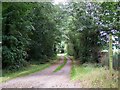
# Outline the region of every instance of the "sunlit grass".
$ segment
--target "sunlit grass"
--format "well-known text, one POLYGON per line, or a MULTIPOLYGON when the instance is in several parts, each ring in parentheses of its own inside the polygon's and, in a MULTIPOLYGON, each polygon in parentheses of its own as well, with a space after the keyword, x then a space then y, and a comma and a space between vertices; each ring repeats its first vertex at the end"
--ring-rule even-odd
POLYGON ((75 64, 72 68, 71 77, 72 75, 72 80, 78 80, 79 78, 79 80, 84 79, 82 78, 86 76, 84 75, 87 75, 91 73, 95 68, 91 67, 85 67, 81 65, 80 66, 76 65, 75 64))
POLYGON ((84 88, 118 88, 118 71, 114 71, 111 73, 110 74, 109 70, 104 67, 97 67, 93 64, 88 64, 84 65, 73 65, 71 72, 71 79, 75 81, 75 80, 80 82, 80 85, 84 88))
POLYGON ((42 64, 36 65, 30 65, 30 66, 15 72, 13 72, 3 73, 2 77, 0 77, 0 83, 3 82, 4 82, 11 79, 22 76, 28 75, 42 70, 50 66, 50 63, 46 64, 42 64))

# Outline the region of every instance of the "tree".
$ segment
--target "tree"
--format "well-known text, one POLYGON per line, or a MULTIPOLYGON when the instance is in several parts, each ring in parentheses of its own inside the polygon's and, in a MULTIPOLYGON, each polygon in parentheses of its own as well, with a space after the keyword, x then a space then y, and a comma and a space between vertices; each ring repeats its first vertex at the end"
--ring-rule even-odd
POLYGON ((117 2, 107 2, 99 3, 89 2, 85 3, 81 2, 79 3, 70 3, 69 7, 69 11, 73 14, 71 14, 73 19, 72 19, 71 23, 73 24, 70 24, 69 29, 70 30, 69 34, 72 32, 71 36, 70 34, 69 37, 70 44, 71 43, 73 44, 74 54, 76 58, 80 58, 81 62, 99 62, 98 59, 99 54, 100 50, 104 48, 104 46, 107 46, 108 48, 108 43, 109 37, 108 39, 109 33, 113 33, 111 34, 116 35, 119 33, 119 28, 118 23, 119 23, 118 19, 119 9, 119 3, 117 2))
POLYGON ((6 68, 12 70, 13 70, 17 69, 26 65, 26 61, 25 60, 27 56, 27 52, 26 51, 27 47, 29 44, 29 40, 30 38, 28 36, 29 30, 28 32, 27 25, 29 25, 28 21, 25 19, 27 11, 26 5, 21 3, 14 3, 14 6, 13 3, 3 3, 3 8, 2 13, 3 13, 2 30, 2 36, 3 34, 2 39, 3 41, 2 45, 3 51, 2 53, 3 59, 2 61, 3 69, 6 68))
POLYGON ((51 58, 55 56, 56 54, 56 45, 60 40, 59 41, 60 34, 61 36, 59 29, 58 31, 57 22, 60 21, 56 19, 57 15, 58 14, 55 14, 56 9, 55 8, 51 3, 21 3, 17 2, 13 4, 14 3, 3 3, 3 7, 2 11, 3 15, 3 20, 2 24, 3 28, 2 36, 3 42, 2 44, 3 48, 3 54, 2 52, 3 58, 3 69, 16 70, 27 65, 28 63, 29 62, 34 61, 38 61, 38 63, 46 63, 51 58))

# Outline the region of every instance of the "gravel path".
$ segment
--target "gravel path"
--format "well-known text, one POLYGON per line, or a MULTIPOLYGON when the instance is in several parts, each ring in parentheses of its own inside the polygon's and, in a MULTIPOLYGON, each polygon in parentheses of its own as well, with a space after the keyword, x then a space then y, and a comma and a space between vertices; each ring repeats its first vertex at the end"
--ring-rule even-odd
POLYGON ((58 63, 54 65, 53 65, 50 67, 39 72, 26 76, 17 78, 6 82, 1 85, 0 83, 0 87, 5 88, 80 88, 80 87, 79 83, 77 83, 70 81, 70 75, 69 77, 70 73, 71 65, 71 61, 68 57, 67 60, 67 62, 65 66, 59 71, 55 73, 53 72, 58 66, 59 65, 64 61, 63 58, 65 57, 62 57, 62 60, 58 63))

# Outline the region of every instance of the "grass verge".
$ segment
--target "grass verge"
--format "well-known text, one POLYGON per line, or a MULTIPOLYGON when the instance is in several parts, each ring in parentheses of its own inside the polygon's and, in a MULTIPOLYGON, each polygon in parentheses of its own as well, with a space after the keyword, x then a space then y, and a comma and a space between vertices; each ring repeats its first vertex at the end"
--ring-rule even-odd
POLYGON ((89 64, 77 65, 73 64, 71 71, 71 79, 76 81, 76 80, 80 82, 82 88, 118 88, 118 71, 113 71, 112 74, 109 72, 109 70, 104 67, 98 67, 94 64, 89 64))
POLYGON ((31 61, 27 67, 22 68, 19 70, 14 72, 12 71, 13 72, 6 70, 2 70, 4 71, 0 70, 3 72, 1 76, 0 74, 0 83, 7 81, 11 79, 19 77, 28 75, 42 70, 52 65, 53 64, 57 63, 60 57, 56 56, 52 58, 51 58, 48 63, 44 64, 40 64, 37 60, 36 63, 34 60, 33 62, 31 61))
POLYGON ((53 72, 56 72, 60 70, 64 67, 67 62, 67 58, 65 57, 64 57, 64 62, 56 68, 53 72))
POLYGON ((32 65, 28 66, 30 67, 25 67, 25 68, 15 72, 11 72, 5 73, 1 76, 3 77, 0 77, 0 83, 7 81, 14 78, 23 76, 31 74, 42 70, 50 66, 52 64, 48 63, 46 64, 32 65))

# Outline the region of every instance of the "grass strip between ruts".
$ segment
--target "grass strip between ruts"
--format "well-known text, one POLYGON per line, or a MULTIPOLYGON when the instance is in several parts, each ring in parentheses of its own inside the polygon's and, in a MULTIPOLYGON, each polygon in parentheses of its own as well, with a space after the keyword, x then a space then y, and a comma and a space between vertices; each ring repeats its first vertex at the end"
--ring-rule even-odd
POLYGON ((64 62, 56 68, 53 72, 57 72, 63 68, 67 62, 67 58, 65 56, 64 58, 64 62))

